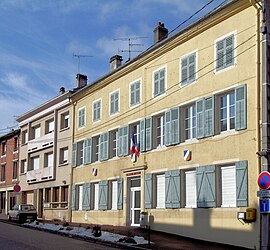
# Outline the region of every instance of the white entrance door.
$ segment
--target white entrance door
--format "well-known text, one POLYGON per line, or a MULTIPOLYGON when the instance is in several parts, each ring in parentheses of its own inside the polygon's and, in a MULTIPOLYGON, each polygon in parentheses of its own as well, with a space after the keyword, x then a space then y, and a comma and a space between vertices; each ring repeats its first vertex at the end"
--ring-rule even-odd
POLYGON ((131 226, 139 226, 140 224, 140 220, 141 204, 141 187, 131 187, 130 198, 130 206, 131 226))

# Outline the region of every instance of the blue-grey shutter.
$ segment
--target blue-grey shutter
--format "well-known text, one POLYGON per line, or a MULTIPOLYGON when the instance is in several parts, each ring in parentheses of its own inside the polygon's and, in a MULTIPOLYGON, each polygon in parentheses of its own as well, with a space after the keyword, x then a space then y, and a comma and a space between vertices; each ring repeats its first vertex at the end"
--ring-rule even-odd
POLYGON ((215 166, 213 165, 208 165, 210 166, 206 166, 198 167, 196 170, 196 178, 197 198, 197 207, 206 208, 212 207, 216 207, 216 198, 215 177, 215 166))
POLYGON ((234 64, 234 35, 231 35, 225 39, 226 50, 225 53, 226 53, 225 60, 226 67, 230 66, 234 64))
POLYGON ((117 194, 117 208, 118 210, 122 210, 123 208, 123 180, 122 178, 118 178, 117 181, 117 189, 118 187, 117 194))
POLYGON ((99 202, 98 206, 99 210, 107 210, 108 208, 108 181, 106 180, 104 181, 100 181, 99 184, 99 202))
POLYGON ((177 107, 178 108, 173 108, 171 111, 171 140, 171 144, 178 144, 180 141, 179 134, 180 136, 179 129, 180 131, 179 124, 179 108, 177 107))
POLYGON ((188 58, 184 58, 183 60, 182 58, 181 65, 181 84, 183 85, 188 82, 188 58))
POLYGON ((204 136, 210 136, 214 135, 214 96, 212 97, 206 98, 204 102, 205 106, 205 110, 204 115, 205 113, 204 119, 205 123, 204 128, 204 136))
POLYGON ((152 117, 150 117, 145 119, 145 149, 147 150, 151 150, 152 148, 152 117))
POLYGON ((91 153, 92 149, 91 151, 92 147, 92 138, 90 138, 85 140, 84 139, 83 148, 83 164, 87 164, 91 163, 91 157, 92 151, 91 153))
POLYGON ((165 114, 165 144, 166 146, 171 144, 171 111, 166 111, 165 114))
POLYGON ((235 118, 235 129, 238 130, 246 129, 247 125, 247 116, 246 99, 247 101, 246 94, 246 85, 241 85, 243 86, 236 87, 235 92, 235 113, 236 111, 235 118))
POLYGON ((145 174, 145 202, 145 208, 152 208, 152 175, 150 172, 149 174, 145 174))
POLYGON ((224 39, 222 40, 217 42, 216 47, 216 70, 220 70, 224 68, 225 63, 224 58, 226 52, 225 51, 225 41, 224 39))
POLYGON ((83 195, 82 206, 82 210, 90 210, 90 183, 86 183, 84 184, 83 185, 83 195))
POLYGON ((248 205, 248 161, 238 161, 240 162, 236 162, 236 203, 237 207, 247 207, 248 205))
POLYGON ((72 145, 72 167, 76 167, 77 163, 77 145, 78 144, 74 143, 72 145))
POLYGON ((195 80, 196 76, 196 53, 194 53, 188 57, 189 62, 188 69, 189 82, 193 82, 195 80))
POLYGON ((199 99, 201 100, 196 101, 196 134, 197 138, 203 138, 204 136, 204 99, 199 99))
POLYGON ((76 208, 76 186, 75 185, 71 185, 71 210, 75 210, 76 208))
POLYGON ((180 208, 180 170, 172 170, 170 171, 166 171, 165 174, 165 207, 168 208, 180 208))
POLYGON ((107 160, 108 158, 108 133, 103 133, 102 135, 101 133, 100 140, 100 158, 101 162, 103 160, 107 160))
POLYGON ((118 156, 123 156, 128 155, 129 150, 128 149, 128 126, 124 126, 119 128, 119 147, 118 156))
POLYGON ((142 119, 140 122, 140 146, 139 144, 140 148, 140 151, 143 152, 145 151, 145 119, 142 119))

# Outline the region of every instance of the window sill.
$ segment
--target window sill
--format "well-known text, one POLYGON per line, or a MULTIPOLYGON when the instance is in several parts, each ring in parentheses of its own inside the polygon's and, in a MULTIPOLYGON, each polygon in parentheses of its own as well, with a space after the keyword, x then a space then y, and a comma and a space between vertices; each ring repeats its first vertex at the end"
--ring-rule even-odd
POLYGON ((66 127, 61 129, 60 128, 59 132, 62 132, 67 130, 71 128, 70 127, 66 127))
POLYGON ((235 67, 236 67, 236 63, 235 63, 232 65, 228 66, 221 69, 217 69, 215 65, 214 74, 216 74, 216 75, 221 73, 224 72, 225 72, 235 67))
POLYGON ((66 163, 62 163, 57 166, 59 167, 66 166, 70 164, 67 162, 66 163))
POLYGON ((26 172, 22 173, 19 174, 21 175, 26 175, 26 172))
POLYGON ((6 154, 2 155, 1 154, 1 158, 5 158, 6 156, 6 154))
POLYGON ((152 98, 155 99, 161 98, 165 96, 166 96, 166 90, 165 92, 157 95, 154 95, 153 93, 152 98))
MULTIPOLYGON (((149 151, 150 153, 151 151, 154 152, 167 150, 167 146, 163 145, 165 146, 158 146, 158 147, 154 149, 149 151)), ((146 152, 148 152, 147 150, 146 152)))
POLYGON ((3 181, 0 181, 0 184, 5 184, 7 182, 3 181))

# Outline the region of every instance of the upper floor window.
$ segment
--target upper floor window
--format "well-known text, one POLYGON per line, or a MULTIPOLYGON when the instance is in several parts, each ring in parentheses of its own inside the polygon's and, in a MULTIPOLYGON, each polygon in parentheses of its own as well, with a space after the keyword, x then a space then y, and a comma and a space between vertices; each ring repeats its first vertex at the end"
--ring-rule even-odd
POLYGON ((18 142, 18 137, 15 137, 14 140, 14 147, 13 151, 15 152, 18 151, 19 143, 18 144, 19 140, 18 142))
POLYGON ((85 126, 85 107, 81 108, 80 108, 78 112, 78 128, 81 128, 85 126))
POLYGON ((27 163, 26 159, 22 159, 24 160, 21 160, 21 164, 20 173, 22 174, 27 172, 27 163))
POLYGON ((44 167, 53 167, 53 152, 49 152, 51 153, 47 153, 46 152, 45 157, 44 167))
POLYGON ((197 206, 197 195, 196 178, 196 170, 191 170, 193 171, 186 171, 185 174, 185 180, 184 184, 185 188, 185 207, 188 208, 196 208, 197 206))
POLYGON ((7 150, 6 146, 6 142, 2 142, 2 156, 6 155, 6 150, 7 150))
POLYGON ((235 44, 234 40, 235 40, 234 34, 231 35, 226 37, 216 42, 216 71, 218 71, 228 67, 234 65, 234 56, 235 44))
POLYGON ((184 109, 184 122, 185 136, 184 136, 186 141, 187 140, 191 139, 196 138, 196 104, 189 106, 184 109))
POLYGON ((70 125, 70 117, 69 112, 64 112, 66 113, 61 114, 61 129, 64 129, 69 127, 70 125))
POLYGON ((22 144, 26 144, 28 141, 28 132, 29 131, 25 130, 23 131, 22 132, 22 144))
POLYGON ((54 120, 52 119, 47 121, 46 120, 45 134, 46 134, 50 133, 54 131, 54 120))
POLYGON ((110 115, 112 115, 119 112, 119 101, 120 103, 119 96, 119 91, 117 91, 113 93, 110 96, 110 115))
POLYGON ((220 126, 221 132, 230 130, 235 129, 235 92, 233 92, 224 95, 220 97, 220 126))
POLYGON ((13 161, 13 174, 12 178, 15 179, 17 179, 18 171, 18 161, 13 161))
POLYGON ((196 80, 196 53, 193 53, 185 57, 181 60, 181 85, 184 85, 192 82, 196 80))
POLYGON ((165 67, 155 72, 154 73, 154 87, 153 85, 154 94, 153 92, 154 97, 158 96, 164 93, 165 93, 165 87, 166 73, 166 69, 165 67))
POLYGON ((1 180, 2 182, 5 181, 6 177, 5 179, 6 176, 5 175, 6 165, 4 164, 5 165, 1 165, 1 180))
POLYGON ((36 139, 40 137, 40 132, 41 130, 40 125, 38 125, 31 128, 31 139, 36 139))
POLYGON ((61 148, 60 151, 60 157, 59 164, 63 164, 68 163, 68 147, 63 147, 65 148, 61 148))
POLYGON ((140 103, 140 97, 141 89, 140 91, 141 86, 140 81, 137 81, 130 84, 130 106, 132 106, 136 105, 140 103))
POLYGON ((92 138, 92 162, 100 161, 100 136, 96 136, 92 138))
POLYGON ((40 160, 39 156, 35 157, 32 157, 31 160, 31 169, 29 170, 35 170, 39 169, 39 160, 40 160))
POLYGON ((99 100, 93 103, 93 120, 94 122, 100 120, 101 118, 101 100, 99 100))
POLYGON ((110 131, 109 134, 109 158, 112 158, 117 156, 118 154, 118 146, 119 148, 118 141, 118 130, 116 129, 117 130, 110 131))

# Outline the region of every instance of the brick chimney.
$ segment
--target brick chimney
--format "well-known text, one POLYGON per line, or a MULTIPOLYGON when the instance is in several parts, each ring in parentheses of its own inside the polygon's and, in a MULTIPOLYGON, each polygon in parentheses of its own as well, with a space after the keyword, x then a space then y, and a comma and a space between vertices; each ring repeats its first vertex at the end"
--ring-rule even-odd
POLYGON ((118 55, 114 55, 116 56, 112 56, 110 59, 110 72, 111 72, 116 69, 122 65, 122 56, 118 55))
POLYGON ((168 29, 164 27, 164 23, 158 22, 158 24, 156 28, 154 30, 154 42, 155 44, 166 38, 167 38, 168 34, 168 29))
POLYGON ((87 80, 88 80, 86 75, 79 74, 78 73, 76 77, 77 81, 77 88, 81 88, 87 85, 87 80))

